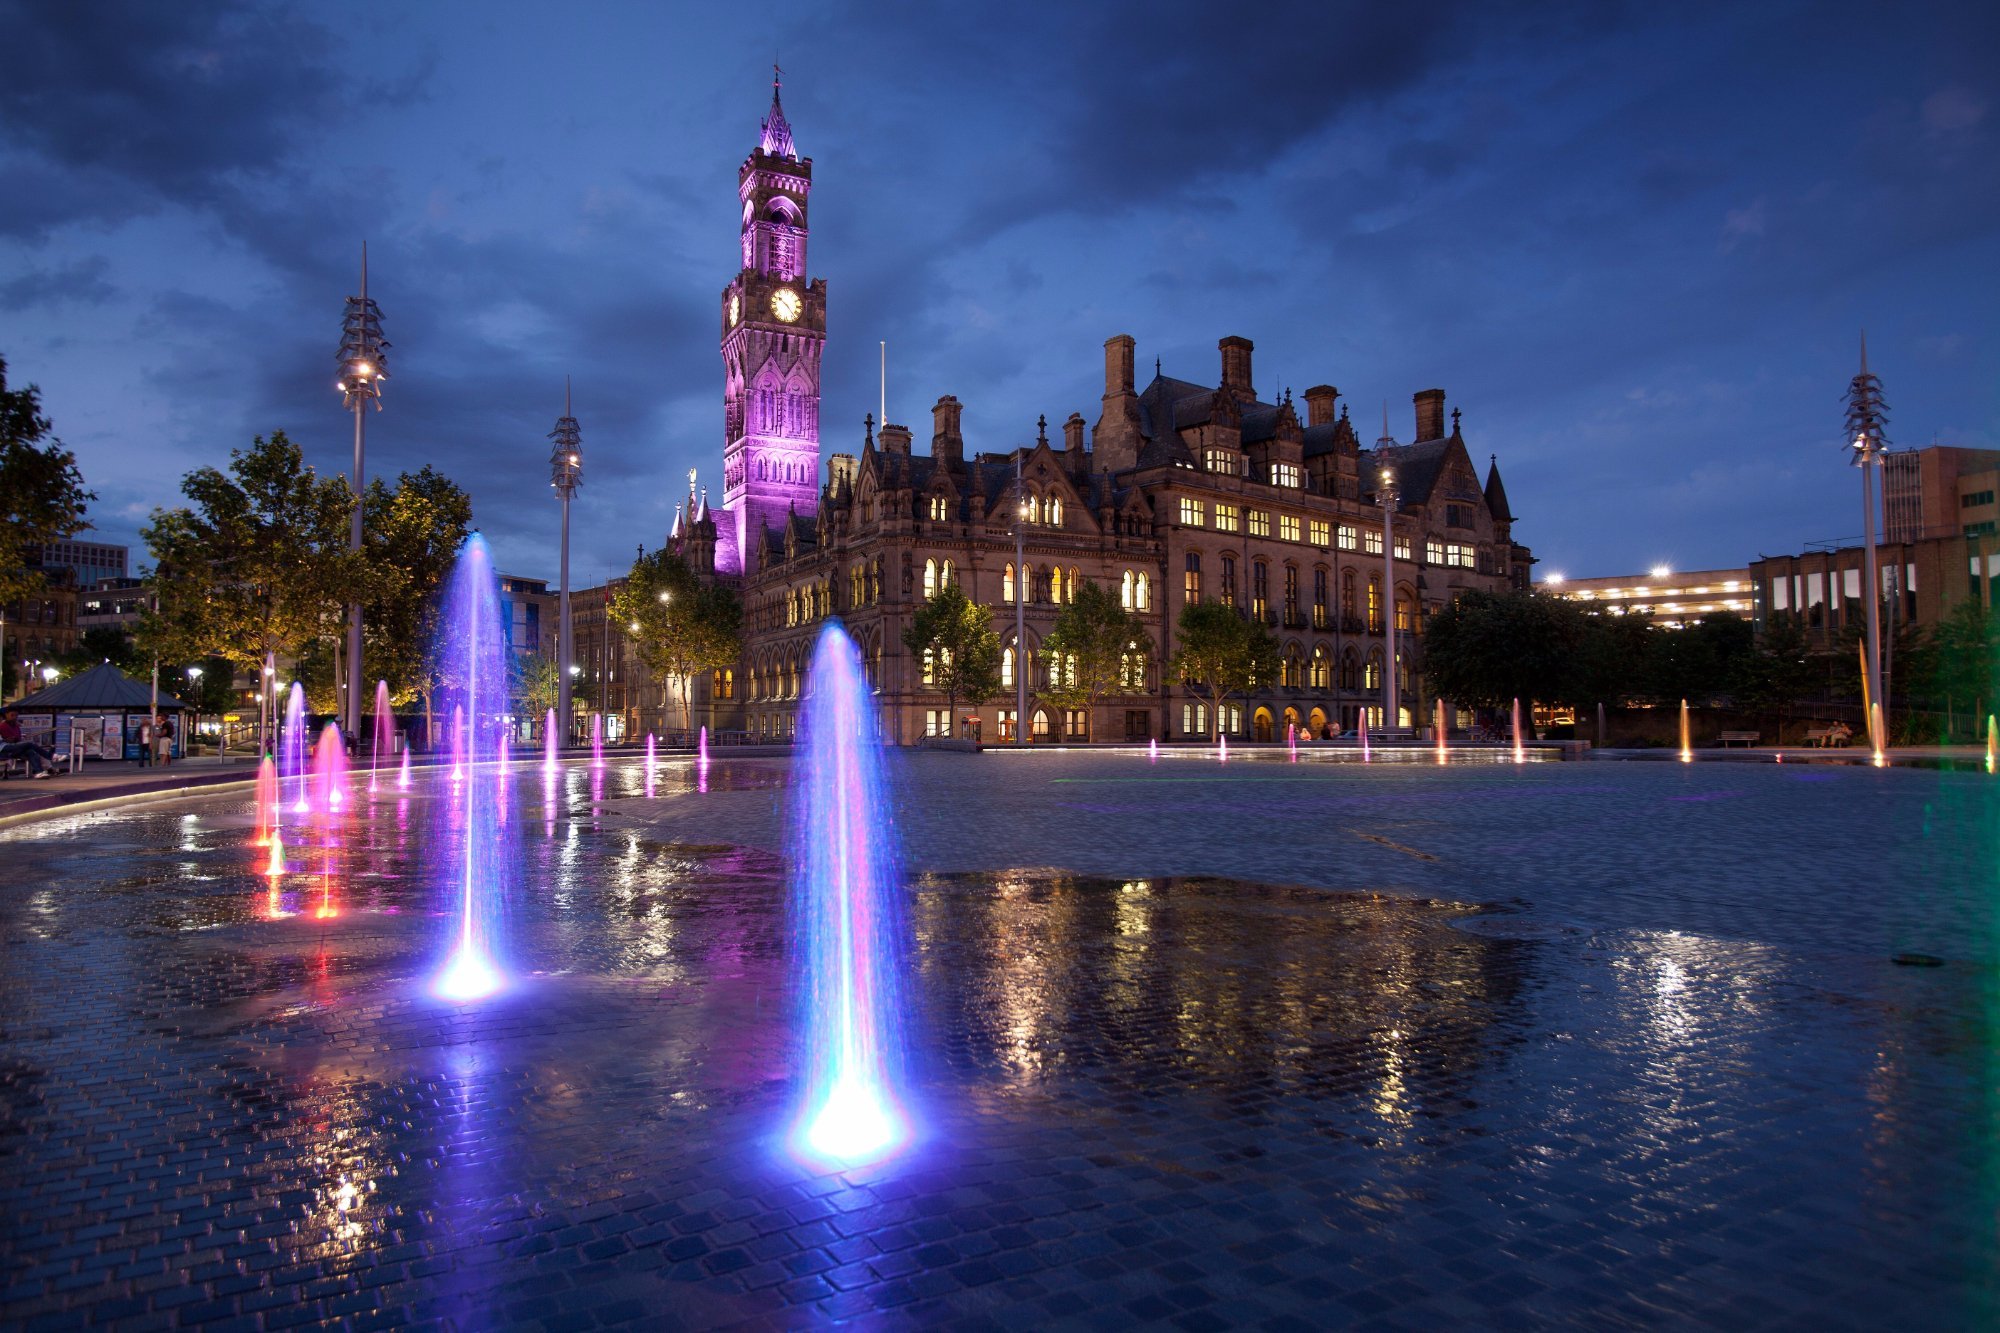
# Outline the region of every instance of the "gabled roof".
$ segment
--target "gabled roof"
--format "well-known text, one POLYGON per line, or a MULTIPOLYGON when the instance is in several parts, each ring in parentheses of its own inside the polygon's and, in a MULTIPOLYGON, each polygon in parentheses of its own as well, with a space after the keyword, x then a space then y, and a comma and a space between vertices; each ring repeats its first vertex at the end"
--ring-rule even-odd
MULTIPOLYGON (((93 709, 147 710, 152 701, 150 683, 137 682, 106 661, 67 680, 60 681, 9 706, 25 712, 70 711, 93 709)), ((169 693, 162 692, 157 700, 160 711, 180 711, 186 706, 169 693)))
POLYGON ((1447 437, 1388 449, 1365 450, 1359 456, 1364 493, 1373 494, 1375 482, 1383 465, 1395 469, 1400 507, 1426 504, 1443 470, 1449 453, 1456 441, 1447 437))

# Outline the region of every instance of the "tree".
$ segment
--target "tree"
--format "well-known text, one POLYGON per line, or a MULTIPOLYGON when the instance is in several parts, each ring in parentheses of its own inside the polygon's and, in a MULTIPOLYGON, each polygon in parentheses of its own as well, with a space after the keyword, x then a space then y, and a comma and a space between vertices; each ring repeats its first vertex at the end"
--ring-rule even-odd
POLYGON ((1232 695, 1245 694, 1259 683, 1270 679, 1277 673, 1278 643, 1263 622, 1246 619, 1234 608, 1216 601, 1184 605, 1178 619, 1175 651, 1170 666, 1185 683, 1203 693, 1210 703, 1212 740, 1220 735, 1222 705, 1232 695))
POLYGON ((1647 639, 1644 663, 1645 691, 1658 703, 1675 703, 1684 698, 1698 703, 1711 702, 1730 693, 1742 661, 1754 651, 1753 626, 1738 615, 1713 614, 1677 629, 1654 629, 1647 639))
POLYGON ((648 555, 642 549, 607 611, 612 620, 625 623, 639 659, 656 674, 680 685, 684 730, 692 730, 692 684, 696 674, 734 664, 741 655, 742 608, 736 594, 725 586, 703 581, 681 555, 665 550, 648 555))
POLYGON ((232 452, 229 473, 205 467, 186 474, 181 487, 192 506, 157 510, 142 534, 154 559, 154 607, 142 617, 137 637, 142 654, 172 661, 215 656, 254 673, 267 656, 299 654, 317 639, 339 634, 347 595, 363 586, 361 562, 346 549, 352 495, 343 477, 321 480, 282 431, 232 452))
POLYGON ((140 655, 123 629, 116 626, 106 625, 87 628, 81 632, 77 646, 57 659, 57 664, 63 675, 67 677, 105 662, 109 662, 128 675, 150 667, 150 658, 143 665, 140 655))
POLYGON ((1984 728, 1980 711, 1992 711, 1996 694, 1996 663, 2000 663, 2000 618, 1990 615, 1976 598, 1961 602, 1937 624, 1933 636, 1935 656, 1931 670, 1934 695, 1944 703, 1948 733, 1959 710, 1972 714, 1975 732, 1984 728))
POLYGON ((1741 660, 1732 692, 1740 706, 1754 713, 1774 712, 1781 741, 1785 710, 1811 690, 1821 673, 1814 660, 1810 639, 1797 613, 1773 611, 1767 619, 1755 651, 1741 660))
POLYGON ((913 655, 925 664, 925 686, 946 695, 949 715, 955 719, 960 698, 976 708, 1000 689, 1001 644, 987 610, 968 599, 956 582, 946 584, 918 607, 902 639, 913 655))
POLYGON ((369 483, 364 509, 364 545, 367 585, 363 600, 365 681, 386 680, 393 699, 405 703, 422 693, 427 707, 439 684, 433 647, 438 638, 443 588, 471 529, 472 509, 468 494, 448 478, 427 466, 415 473, 401 472, 392 491, 380 477, 369 483))
POLYGON ((84 488, 72 453, 51 435, 52 423, 41 411, 38 385, 10 392, 7 387, 5 359, 0 357, 0 608, 39 592, 45 580, 38 563, 42 544, 68 537, 86 528, 86 505, 97 496, 84 488))
POLYGON ((1064 709, 1083 710, 1087 718, 1100 700, 1116 691, 1131 692, 1133 680, 1142 681, 1148 639, 1136 617, 1124 608, 1117 593, 1088 579, 1076 590, 1073 602, 1066 604, 1042 646, 1050 666, 1051 685, 1043 691, 1045 697, 1064 709))
POLYGON ((1432 616, 1424 637, 1424 673, 1436 695, 1462 705, 1496 709, 1507 708, 1517 698, 1530 713, 1535 702, 1585 703, 1586 686, 1596 684, 1581 667, 1587 632, 1584 613, 1573 603, 1536 591, 1489 592, 1475 588, 1432 616))

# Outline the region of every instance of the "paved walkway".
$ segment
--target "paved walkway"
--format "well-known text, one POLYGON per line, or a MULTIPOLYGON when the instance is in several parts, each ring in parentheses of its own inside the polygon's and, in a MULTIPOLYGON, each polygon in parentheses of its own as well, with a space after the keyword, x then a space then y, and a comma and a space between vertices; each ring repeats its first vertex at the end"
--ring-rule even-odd
POLYGON ((847 1317, 893 1327, 1836 1328, 1991 1327, 2000 1315, 2000 1054, 1994 868, 2000 861, 2000 780, 1972 773, 1769 764, 1325 765, 1101 754, 1027 755, 1006 766, 949 753, 892 756, 893 821, 910 868, 907 1092, 921 1138, 883 1167, 829 1174, 791 1159, 782 1142, 797 1096, 784 877, 786 763, 663 764, 652 789, 629 761, 520 777, 496 844, 511 990, 468 1010, 437 1003, 424 989, 460 887, 441 851, 463 836, 437 773, 332 839, 296 838, 289 876, 259 877, 240 795, 50 817, 0 834, 0 1325, 26 1327, 783 1327, 847 1317))

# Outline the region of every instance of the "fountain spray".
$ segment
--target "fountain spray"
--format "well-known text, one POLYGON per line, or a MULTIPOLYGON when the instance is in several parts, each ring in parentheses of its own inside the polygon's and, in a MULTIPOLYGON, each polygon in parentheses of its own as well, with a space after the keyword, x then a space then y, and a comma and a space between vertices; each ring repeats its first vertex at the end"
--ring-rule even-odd
POLYGON ((1446 712, 1443 698, 1435 700, 1434 715, 1434 728, 1436 735, 1436 750, 1437 762, 1441 765, 1448 763, 1448 749, 1446 729, 1446 712))
MULTIPOLYGON (((500 989, 505 980, 494 960, 493 920, 504 886, 503 879, 517 867, 517 832, 500 821, 497 806, 505 797, 502 783, 468 780, 442 817, 459 821, 444 842, 451 850, 448 881, 458 896, 446 961, 432 985, 437 996, 457 1003, 478 1000, 500 989)), ((454 708, 455 775, 460 764, 476 776, 482 745, 500 754, 506 699, 505 647, 501 639, 498 586, 484 540, 476 532, 462 547, 450 584, 444 620, 445 646, 454 661, 447 677, 459 683, 463 701, 454 708)))
POLYGON ((281 775, 295 779, 293 813, 302 816, 310 813, 308 790, 311 779, 310 747, 305 693, 301 684, 294 682, 288 693, 282 739, 284 765, 281 775))
POLYGON ((1361 712, 1358 720, 1359 736, 1363 762, 1372 762, 1365 712, 1361 712))
POLYGON ((411 751, 406 747, 402 754, 399 768, 398 789, 402 791, 409 791, 411 779, 411 751))
POLYGON ((653 799, 656 793, 655 782, 655 767, 656 743, 654 733, 648 732, 646 739, 646 748, 644 766, 644 793, 647 799, 653 799))
POLYGON ((1985 769, 1991 774, 1996 768, 1996 759, 2000 759, 2000 730, 1996 730, 1996 720, 1994 715, 1989 714, 1986 741, 1985 769))
POLYGON ((791 1137, 794 1151, 812 1162, 842 1167, 871 1162, 892 1153, 910 1133, 892 1086, 901 1069, 899 979, 904 976, 902 887, 889 835, 880 748, 872 739, 871 695, 858 649, 836 622, 821 633, 811 666, 806 704, 801 716, 798 776, 793 795, 791 900, 795 957, 804 974, 800 993, 805 1041, 804 1097, 791 1137))
POLYGON ((393 752, 394 725, 388 688, 386 680, 378 680, 375 698, 373 741, 371 752, 369 790, 372 795, 378 791, 380 762, 385 746, 393 752))
POLYGON ((1519 763, 1524 761, 1524 749, 1522 727, 1522 714, 1519 697, 1514 697, 1512 704, 1513 761, 1519 763))
POLYGON ((1690 712, 1687 700, 1683 699, 1680 703, 1679 725, 1680 757, 1682 762, 1692 762, 1692 757, 1690 712))
POLYGON ((269 846, 276 830, 278 815, 278 778, 276 764, 267 754, 259 763, 255 789, 255 812, 257 823, 257 834, 253 845, 261 848, 269 846))

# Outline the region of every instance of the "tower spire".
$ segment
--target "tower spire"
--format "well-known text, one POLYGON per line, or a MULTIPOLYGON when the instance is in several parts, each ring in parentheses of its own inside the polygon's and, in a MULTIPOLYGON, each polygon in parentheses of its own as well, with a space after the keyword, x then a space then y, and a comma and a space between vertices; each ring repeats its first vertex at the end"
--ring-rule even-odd
POLYGON ((773 98, 770 111, 761 123, 759 148, 764 154, 797 159, 791 128, 783 113, 781 102, 781 67, 773 61, 773 98))

